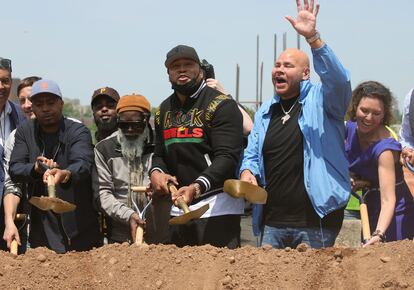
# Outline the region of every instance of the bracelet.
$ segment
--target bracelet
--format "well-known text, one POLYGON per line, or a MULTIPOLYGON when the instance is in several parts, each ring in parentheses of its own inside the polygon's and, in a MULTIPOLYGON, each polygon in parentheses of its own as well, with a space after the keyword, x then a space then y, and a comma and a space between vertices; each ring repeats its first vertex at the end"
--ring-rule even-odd
POLYGON ((317 40, 320 39, 320 34, 317 30, 316 32, 312 37, 306 38, 306 41, 310 44, 311 44, 317 40))
POLYGON ((383 233, 379 230, 375 230, 372 234, 372 237, 376 236, 379 237, 381 242, 385 242, 386 238, 385 234, 383 233))
POLYGON ((192 183, 192 185, 193 185, 195 189, 195 193, 194 198, 197 199, 200 197, 201 193, 201 188, 199 184, 197 183, 192 183))

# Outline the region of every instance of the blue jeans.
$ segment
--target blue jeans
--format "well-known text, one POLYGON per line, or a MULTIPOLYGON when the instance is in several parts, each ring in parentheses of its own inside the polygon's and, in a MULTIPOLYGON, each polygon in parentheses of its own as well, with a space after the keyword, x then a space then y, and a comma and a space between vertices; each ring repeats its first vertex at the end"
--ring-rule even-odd
POLYGON ((305 227, 300 228, 290 227, 271 227, 266 225, 264 228, 262 242, 262 246, 266 245, 270 245, 274 248, 282 249, 287 247, 296 248, 300 243, 304 243, 313 248, 317 248, 330 247, 334 245, 336 238, 338 234, 338 231, 328 228, 323 228, 313 227, 309 228, 305 227))

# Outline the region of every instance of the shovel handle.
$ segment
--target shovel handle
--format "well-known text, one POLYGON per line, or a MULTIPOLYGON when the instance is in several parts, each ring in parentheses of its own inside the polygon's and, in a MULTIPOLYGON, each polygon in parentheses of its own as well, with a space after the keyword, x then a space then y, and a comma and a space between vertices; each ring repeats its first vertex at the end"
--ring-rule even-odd
POLYGON ((361 203, 360 206, 360 210, 361 222, 362 230, 363 242, 364 244, 368 242, 371 238, 371 234, 370 229, 368 214, 367 206, 365 203, 361 203))
POLYGON ((18 244, 16 239, 13 239, 10 246, 10 253, 14 255, 17 255, 18 253, 18 244))
POLYGON ((51 197, 56 197, 55 189, 55 185, 54 176, 52 175, 48 175, 48 196, 51 197))
MULTIPOLYGON (((188 205, 187 205, 182 196, 179 196, 176 200, 178 207, 184 211, 184 213, 186 213, 190 212, 188 205)), ((170 192, 175 194, 178 191, 174 184, 170 183, 168 185, 170 192)))
POLYGON ((144 241, 143 239, 144 231, 144 227, 143 229, 142 225, 138 225, 137 229, 136 230, 135 244, 138 245, 142 245, 144 241))
POLYGON ((132 191, 139 193, 145 193, 147 191, 147 187, 145 186, 133 186, 131 187, 132 191))

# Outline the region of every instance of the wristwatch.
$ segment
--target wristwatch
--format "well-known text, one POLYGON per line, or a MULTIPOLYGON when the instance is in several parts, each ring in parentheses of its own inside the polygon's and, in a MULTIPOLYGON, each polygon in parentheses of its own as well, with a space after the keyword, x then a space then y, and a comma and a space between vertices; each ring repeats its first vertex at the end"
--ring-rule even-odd
POLYGON ((372 237, 377 236, 379 237, 381 242, 385 242, 386 238, 385 234, 383 233, 379 230, 375 230, 372 234, 372 237))
POLYGON ((201 193, 201 188, 199 184, 197 183, 192 183, 192 185, 193 185, 195 189, 195 193, 194 198, 197 199, 200 197, 201 193))
POLYGON ((306 38, 306 41, 310 44, 311 44, 317 40, 320 39, 320 34, 317 30, 314 35, 308 38, 306 38))

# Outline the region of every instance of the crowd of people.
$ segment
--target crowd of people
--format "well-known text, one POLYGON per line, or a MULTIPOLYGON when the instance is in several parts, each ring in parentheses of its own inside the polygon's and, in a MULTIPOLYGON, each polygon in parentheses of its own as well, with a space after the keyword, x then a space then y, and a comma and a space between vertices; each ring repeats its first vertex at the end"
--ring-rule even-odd
POLYGON ((240 247, 241 219, 245 206, 243 199, 234 198, 223 190, 224 180, 236 178, 265 188, 268 193, 267 204, 253 206, 255 232, 260 233, 260 244, 276 248, 295 247, 302 242, 314 248, 333 246, 343 223, 344 213, 352 191, 360 190, 358 181, 366 181, 369 194, 365 196, 372 235, 365 245, 414 237, 414 204, 411 192, 414 158, 414 92, 409 93, 405 102, 400 141, 388 126, 392 119, 393 96, 388 88, 375 81, 362 82, 352 92, 350 75, 333 51, 322 39, 316 28, 319 4, 297 0, 298 17, 286 17, 296 32, 305 38, 311 48, 314 67, 321 83, 310 82, 310 60, 302 50, 288 48, 279 55, 272 70, 274 96, 260 107, 252 121, 245 109, 228 94, 220 83, 205 71, 195 48, 180 44, 167 52, 165 64, 173 92, 161 104, 152 117, 150 98, 132 93, 121 97, 114 88, 103 87, 93 91, 91 105, 96 126, 95 145, 87 127, 77 120, 63 115, 63 97, 57 82, 33 76, 23 79, 17 89, 20 106, 8 100, 12 82, 12 65, 10 59, 0 58, 0 153, 2 157, 0 176, 1 199, 0 230, 3 234, 2 249, 7 250, 16 240, 22 253, 29 247, 46 247, 58 253, 87 250, 109 243, 136 242, 137 231, 143 227, 145 243, 174 244, 181 247, 208 244, 232 249, 240 247), (182 224, 169 224, 170 218, 180 216, 185 212, 182 202, 193 212, 209 206, 201 217, 182 224), (17 216, 25 217, 18 222, 17 216))

